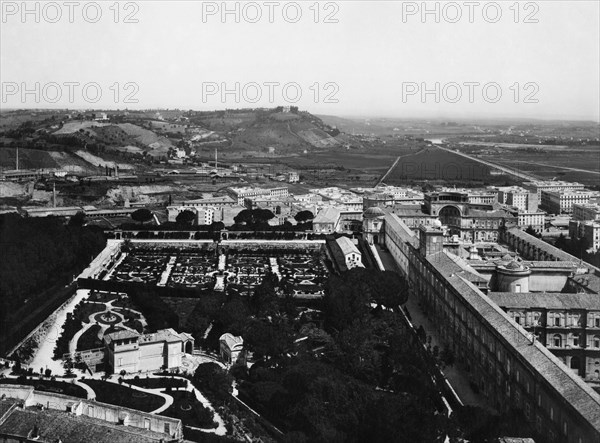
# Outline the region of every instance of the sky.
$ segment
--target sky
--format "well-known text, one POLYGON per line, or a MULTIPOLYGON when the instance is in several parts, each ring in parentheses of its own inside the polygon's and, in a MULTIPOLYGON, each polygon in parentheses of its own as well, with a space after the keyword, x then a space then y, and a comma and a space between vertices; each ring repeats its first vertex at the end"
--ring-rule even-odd
POLYGON ((311 113, 348 116, 412 118, 532 118, 600 121, 600 1, 512 1, 434 2, 377 1, 221 2, 181 1, 16 2, 3 0, 0 34, 0 77, 2 85, 2 108, 55 108, 132 109, 171 108, 205 110, 252 107, 296 106, 311 113))

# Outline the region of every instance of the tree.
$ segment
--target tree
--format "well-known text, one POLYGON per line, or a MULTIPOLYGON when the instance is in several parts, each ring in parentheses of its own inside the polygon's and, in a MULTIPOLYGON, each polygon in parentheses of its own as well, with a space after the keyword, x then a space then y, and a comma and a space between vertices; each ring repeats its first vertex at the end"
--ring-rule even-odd
POLYGON ((241 211, 234 218, 235 224, 245 224, 251 227, 255 227, 258 225, 264 224, 276 216, 270 210, 257 208, 258 209, 245 209, 241 211))
POLYGON ((232 384, 233 378, 223 369, 218 364, 210 362, 212 363, 203 363, 198 366, 194 374, 193 381, 194 385, 202 391, 205 390, 210 391, 219 396, 224 401, 232 391, 232 384))
POLYGON ((307 210, 302 210, 295 215, 295 220, 299 223, 304 223, 306 222, 314 219, 314 215, 311 211, 307 210))
POLYGON ((153 216, 151 211, 147 209, 143 208, 142 208, 135 211, 131 214, 131 218, 135 221, 137 221, 141 224, 151 220, 153 216))
POLYGON ((531 236, 537 237, 537 233, 530 224, 525 231, 528 234, 533 235, 531 236))
POLYGON ((176 219, 176 223, 185 226, 191 226, 196 219, 196 215, 193 211, 189 210, 184 210, 177 215, 176 219))
POLYGON ((69 226, 73 226, 80 227, 84 225, 86 220, 86 216, 84 212, 82 211, 78 211, 75 215, 70 218, 68 224, 69 226))
POLYGON ((221 221, 214 221, 210 226, 210 230, 215 232, 222 231, 225 227, 224 223, 221 221))

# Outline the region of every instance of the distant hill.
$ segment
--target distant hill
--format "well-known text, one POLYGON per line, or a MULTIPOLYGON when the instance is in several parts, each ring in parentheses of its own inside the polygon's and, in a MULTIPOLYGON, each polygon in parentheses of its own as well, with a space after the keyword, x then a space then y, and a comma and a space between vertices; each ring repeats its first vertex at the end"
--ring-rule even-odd
POLYGON ((343 143, 335 138, 340 134, 317 117, 307 112, 296 111, 286 112, 281 108, 267 109, 228 111, 221 111, 209 113, 195 113, 190 121, 220 134, 229 140, 228 151, 247 151, 270 152, 269 148, 277 154, 301 153, 305 150, 326 149, 334 148, 343 143))

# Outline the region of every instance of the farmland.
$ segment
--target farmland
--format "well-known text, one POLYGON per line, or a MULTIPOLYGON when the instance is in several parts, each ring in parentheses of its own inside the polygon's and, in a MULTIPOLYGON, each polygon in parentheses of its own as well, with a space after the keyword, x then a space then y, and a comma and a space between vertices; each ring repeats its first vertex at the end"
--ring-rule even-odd
POLYGON ((415 153, 401 157, 397 164, 384 181, 388 184, 399 185, 414 181, 447 182, 457 184, 473 185, 494 184, 503 184, 511 179, 502 175, 490 175, 490 167, 449 152, 433 147, 429 147, 415 153))
POLYGON ((501 145, 485 146, 461 145, 460 150, 484 160, 537 176, 541 179, 556 179, 579 182, 589 186, 596 186, 599 179, 600 163, 600 146, 566 146, 562 147, 552 146, 509 146, 501 145))

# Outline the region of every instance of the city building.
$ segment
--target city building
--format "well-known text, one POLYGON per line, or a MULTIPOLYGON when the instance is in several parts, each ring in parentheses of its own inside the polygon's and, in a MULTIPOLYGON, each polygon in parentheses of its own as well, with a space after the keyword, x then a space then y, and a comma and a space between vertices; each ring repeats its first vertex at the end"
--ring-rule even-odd
POLYGON ((574 203, 572 206, 572 219, 578 221, 600 221, 600 204, 596 203, 590 203, 586 204, 574 203))
POLYGON ((208 194, 202 198, 198 199, 183 201, 182 206, 199 208, 206 207, 222 208, 223 207, 230 207, 238 205, 238 201, 234 199, 229 196, 215 196, 208 194))
POLYGON ((205 207, 183 206, 185 205, 176 206, 172 205, 167 207, 167 218, 169 222, 176 222, 177 218, 179 214, 185 211, 189 211, 195 214, 195 225, 210 225, 213 223, 215 216, 215 209, 210 207, 205 207))
POLYGON ((523 212, 535 212, 538 208, 538 200, 537 193, 519 186, 511 186, 509 187, 498 187, 498 201, 503 204, 514 207, 523 212))
POLYGON ((337 208, 329 206, 325 208, 318 212, 313 220, 313 232, 317 234, 331 234, 337 231, 339 226, 340 221, 341 213, 337 208))
POLYGON ((587 250, 594 253, 600 249, 600 222, 596 221, 584 221, 570 220, 569 225, 569 237, 572 239, 578 239, 585 238, 589 246, 588 246, 587 250))
POLYGON ((517 222, 517 226, 521 229, 525 230, 531 227, 535 232, 540 233, 544 230, 545 226, 546 218, 546 213, 542 211, 532 211, 522 210, 514 208, 507 206, 506 209, 509 212, 516 218, 517 222))
POLYGON ((573 209, 573 204, 587 204, 592 197, 597 197, 598 193, 593 191, 577 190, 566 190, 556 191, 544 190, 541 194, 541 208, 550 213, 555 214, 571 213, 573 209))
POLYGON ((585 185, 578 183, 574 183, 570 182, 549 180, 550 181, 536 181, 524 182, 523 187, 532 191, 536 193, 538 198, 538 202, 541 202, 542 191, 564 191, 583 190, 585 185))
POLYGON ((244 205, 244 198, 250 198, 260 196, 276 196, 281 197, 289 195, 287 187, 261 188, 257 187, 232 187, 228 189, 228 194, 236 201, 238 205, 244 205))
POLYGON ((366 241, 370 244, 379 244, 382 233, 383 226, 386 213, 379 207, 370 207, 363 214, 363 234, 366 241))
POLYGON ((342 236, 331 243, 331 251, 338 266, 341 272, 352 269, 356 267, 365 267, 362 263, 362 255, 353 241, 349 237, 342 236))
MULTIPOLYGON (((504 311, 481 289, 487 286, 486 279, 458 256, 444 250, 443 230, 421 226, 419 238, 394 214, 386 214, 384 221, 385 245, 408 280, 410 297, 415 297, 431 319, 438 335, 455 355, 458 369, 464 372, 480 394, 499 412, 516 411, 534 426, 542 441, 573 443, 588 443, 600 441, 600 396, 548 349, 504 311)), ((525 233, 517 228, 513 228, 515 237, 525 233)))
POLYGON ((391 186, 382 186, 374 188, 357 188, 352 191, 363 195, 363 210, 366 210, 371 207, 389 207, 397 205, 422 205, 424 202, 424 196, 422 192, 406 188, 391 186))
POLYGON ((439 220, 450 236, 455 236, 460 240, 469 242, 488 241, 492 242, 497 240, 499 229, 504 226, 511 226, 516 225, 516 217, 509 211, 501 207, 496 200, 496 191, 490 192, 484 191, 448 190, 427 193, 424 198, 425 204, 421 207, 411 206, 396 206, 391 208, 390 212, 395 214, 410 228, 416 228, 420 226, 435 226, 439 220))
POLYGON ((227 365, 245 364, 245 359, 244 342, 242 336, 235 336, 229 333, 224 333, 219 339, 221 361, 227 365))
POLYGON ((150 443, 179 442, 183 441, 183 428, 181 420, 161 415, 148 413, 96 401, 49 392, 37 391, 33 386, 0 384, 0 442, 42 442, 47 443, 66 442, 83 442, 106 443, 126 442, 133 443, 150 443))
POLYGON ((164 329, 154 333, 142 334, 134 331, 126 330, 111 333, 104 336, 107 360, 108 365, 113 373, 118 373, 122 370, 132 373, 140 371, 151 371, 181 367, 184 353, 193 353, 194 338, 186 333, 178 333, 172 329, 164 329))
POLYGON ((287 173, 287 181, 290 183, 295 183, 299 182, 300 178, 300 177, 298 173, 299 172, 291 171, 287 173))
POLYGON ((591 381, 600 381, 600 300, 596 294, 549 293, 545 292, 536 293, 491 292, 487 295, 500 307, 518 324, 531 333, 568 367, 581 377, 591 381))

